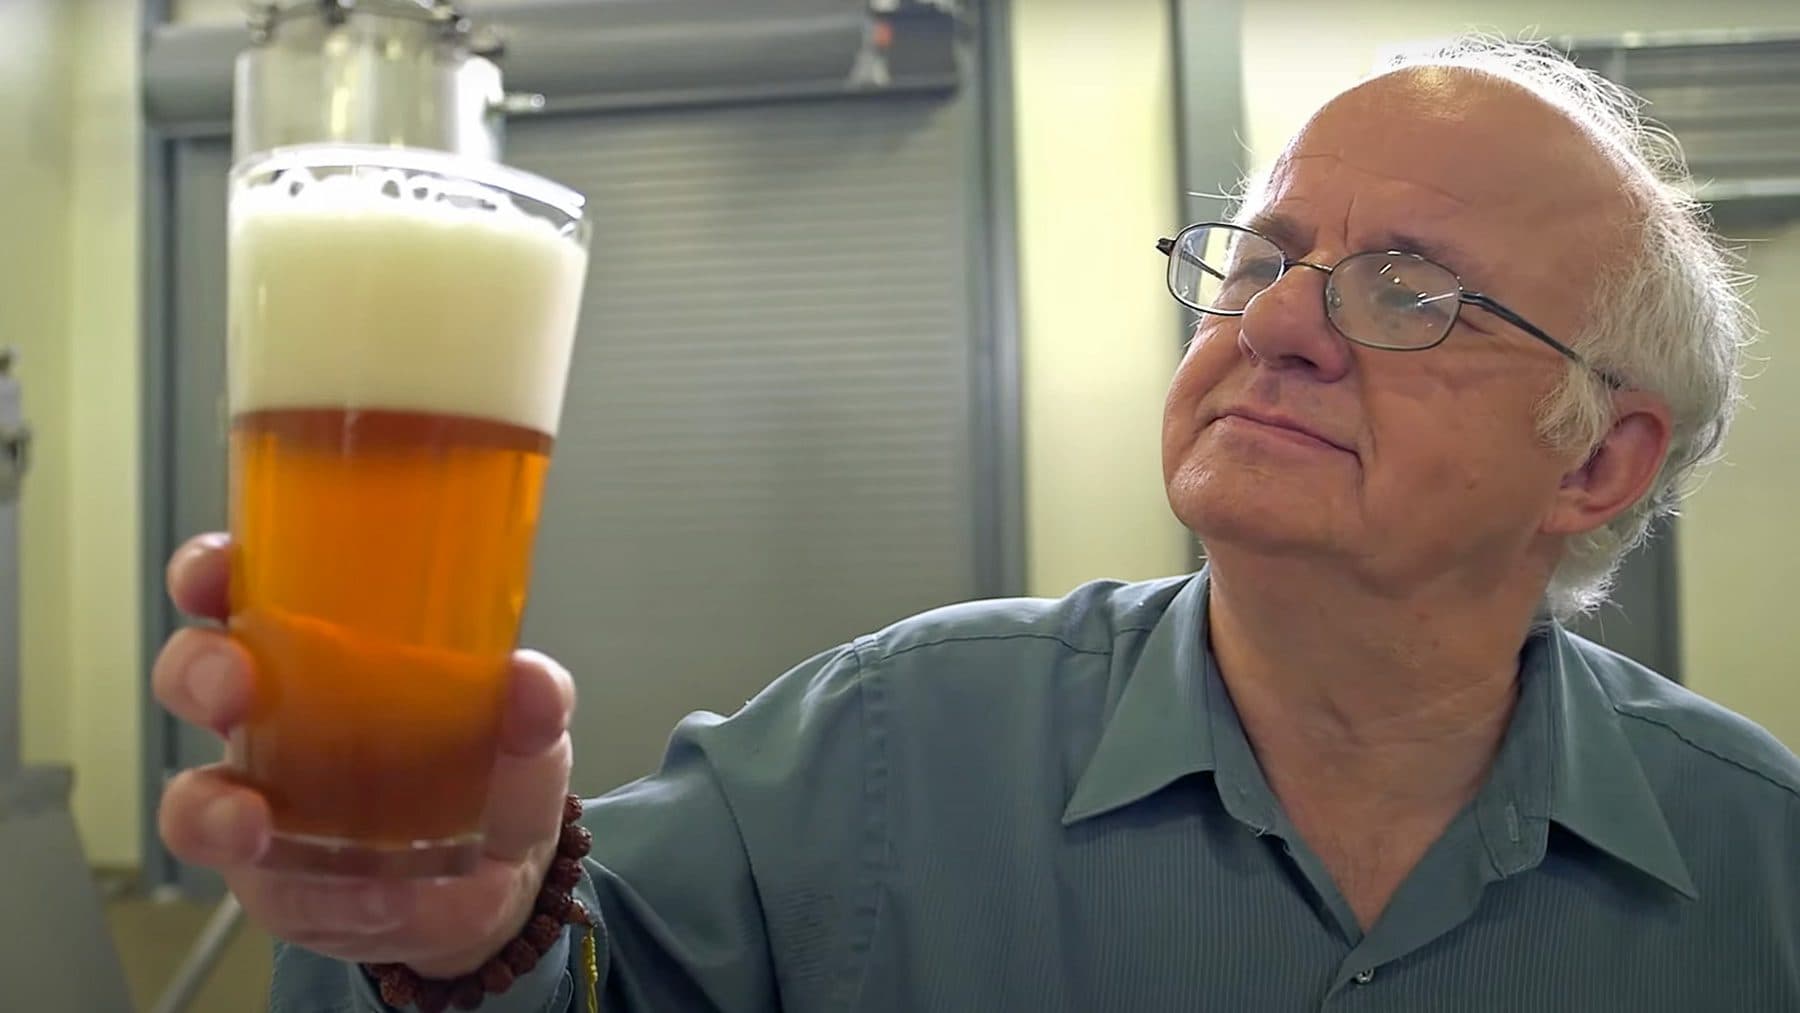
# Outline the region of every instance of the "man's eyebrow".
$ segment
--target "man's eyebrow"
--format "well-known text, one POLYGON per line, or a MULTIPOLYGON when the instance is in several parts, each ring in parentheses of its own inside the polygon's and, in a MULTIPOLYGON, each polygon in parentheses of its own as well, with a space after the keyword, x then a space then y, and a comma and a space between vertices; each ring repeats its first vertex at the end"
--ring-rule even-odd
POLYGON ((1460 278, 1467 277, 1467 272, 1480 269, 1481 261, 1466 248, 1456 242, 1440 238, 1435 239, 1399 230, 1390 230, 1377 236, 1379 248, 1417 254, 1448 269, 1460 278))
POLYGON ((1238 218, 1237 223, 1264 235, 1274 241, 1291 257, 1303 257, 1311 246, 1310 238, 1311 230, 1303 227, 1295 218, 1279 210, 1263 209, 1238 218))
MULTIPOLYGON (((1417 254, 1448 269, 1463 279, 1480 270, 1483 262, 1468 249, 1453 240, 1429 237, 1402 229, 1389 229, 1376 234, 1373 240, 1360 249, 1346 252, 1397 251, 1417 254)), ((1290 258, 1305 257, 1312 245, 1313 230, 1287 212, 1273 209, 1264 209, 1238 217, 1237 223, 1254 230, 1274 240, 1290 258)))

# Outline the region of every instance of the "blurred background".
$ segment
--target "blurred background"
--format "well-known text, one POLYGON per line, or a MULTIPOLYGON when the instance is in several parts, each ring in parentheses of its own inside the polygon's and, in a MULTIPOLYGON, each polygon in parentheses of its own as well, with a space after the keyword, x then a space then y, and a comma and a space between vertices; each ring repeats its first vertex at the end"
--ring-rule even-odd
MULTIPOLYGON (((1269 160, 1314 107, 1395 51, 1473 28, 1550 38, 1593 68, 1640 89, 1688 147, 1724 230, 1743 244, 1766 337, 1727 456, 1676 523, 1631 562, 1619 598, 1585 629, 1800 745, 1800 633, 1791 598, 1800 543, 1788 505, 1800 499, 1800 363, 1790 354, 1800 303, 1800 54, 1800 7, 1786 1, 1498 0, 525 0, 467 4, 466 13, 497 30, 507 87, 545 100, 508 120, 505 160, 586 191, 595 225, 593 269, 543 523, 525 640, 569 662, 582 686, 576 789, 594 795, 651 769, 675 720, 698 707, 726 712, 806 655, 929 606, 991 595, 1060 594, 1093 577, 1144 578, 1194 569, 1197 553, 1164 504, 1157 445, 1162 393, 1185 333, 1152 241, 1222 206, 1210 197, 1269 160)), ((241 4, 214 0, 0 0, 1 329, 32 436, 18 507, 16 611, 0 583, 0 630, 17 619, 18 673, 0 682, 27 772, 1 770, 0 860, 16 869, 0 897, 96 897, 93 948, 110 939, 132 1008, 150 1010, 192 955, 219 886, 173 863, 154 838, 155 794, 170 771, 217 756, 216 744, 175 726, 146 702, 148 658, 178 620, 160 594, 161 562, 185 535, 223 526, 224 177, 230 161, 231 57, 249 42, 241 4), (5 785, 34 771, 73 771, 65 817, 5 785)), ((201 960, 183 1007, 237 1013, 264 1008, 269 940, 219 920, 217 964, 201 960)), ((39 929, 3 924, 9 941, 39 929)), ((86 900, 65 905, 78 928, 86 900)))

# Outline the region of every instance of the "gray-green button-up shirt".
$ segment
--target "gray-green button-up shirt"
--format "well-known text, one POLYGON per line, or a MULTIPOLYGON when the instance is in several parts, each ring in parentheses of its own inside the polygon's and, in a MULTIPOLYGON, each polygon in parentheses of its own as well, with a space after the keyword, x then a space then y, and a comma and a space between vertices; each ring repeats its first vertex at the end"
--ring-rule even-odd
MULTIPOLYGON (((590 803, 586 820, 596 839, 583 896, 602 914, 603 1008, 627 1011, 1076 1013, 1080 1011, 1800 1011, 1800 761, 1762 730, 1618 656, 1553 627, 1524 645, 1517 708, 1486 786, 1429 851, 1367 933, 1266 784, 1207 648, 1205 575, 1147 583, 1090 585, 1059 601, 990 601, 935 611, 824 654, 785 675, 731 718, 695 715, 678 727, 660 772, 590 803)), ((289 947, 277 957, 274 1013, 380 1008, 355 970, 289 947)), ((567 945, 486 1010, 577 1010, 567 945)))

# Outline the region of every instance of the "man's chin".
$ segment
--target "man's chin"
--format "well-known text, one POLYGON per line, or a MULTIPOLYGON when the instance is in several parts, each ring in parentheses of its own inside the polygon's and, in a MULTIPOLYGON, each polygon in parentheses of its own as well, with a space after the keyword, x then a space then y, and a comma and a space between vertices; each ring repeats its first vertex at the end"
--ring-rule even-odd
POLYGON ((1228 549, 1259 554, 1290 555, 1298 553, 1329 553, 1331 549, 1330 531, 1320 514, 1325 505, 1320 499, 1298 500, 1294 497, 1210 496, 1196 489, 1196 495, 1171 497, 1177 518, 1210 550, 1228 549))
POLYGON ((1331 554, 1329 543, 1307 533, 1244 525, 1240 526, 1224 526, 1211 532, 1193 531, 1209 557, 1223 556, 1229 554, 1248 557, 1255 556, 1273 558, 1316 557, 1323 558, 1331 554))

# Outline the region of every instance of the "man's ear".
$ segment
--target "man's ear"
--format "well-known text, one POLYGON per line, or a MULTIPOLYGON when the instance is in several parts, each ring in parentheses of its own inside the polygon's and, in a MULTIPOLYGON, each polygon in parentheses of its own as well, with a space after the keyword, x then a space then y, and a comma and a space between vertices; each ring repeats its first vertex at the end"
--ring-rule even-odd
POLYGON ((1613 392, 1614 423, 1588 457, 1565 475, 1541 527, 1544 534, 1565 535, 1585 533, 1603 526, 1642 497, 1649 490, 1663 464, 1671 436, 1671 414, 1662 399, 1647 392, 1630 390, 1613 392))

